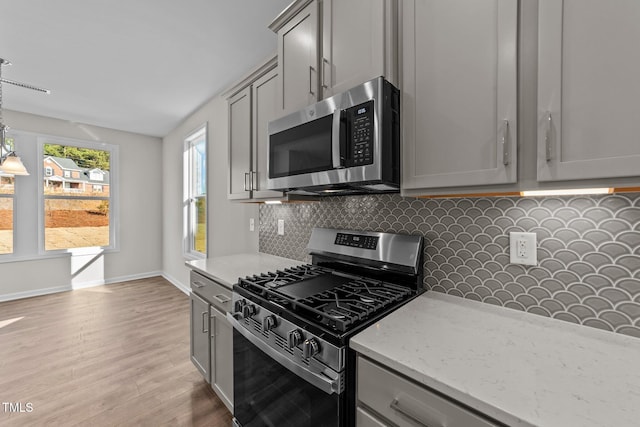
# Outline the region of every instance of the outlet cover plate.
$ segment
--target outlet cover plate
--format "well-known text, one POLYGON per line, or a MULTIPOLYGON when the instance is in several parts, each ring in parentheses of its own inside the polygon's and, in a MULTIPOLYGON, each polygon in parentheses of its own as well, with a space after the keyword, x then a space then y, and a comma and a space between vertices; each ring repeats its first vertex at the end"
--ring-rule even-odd
POLYGON ((284 219, 278 219, 277 224, 277 234, 280 235, 284 235, 284 219))
POLYGON ((512 232, 510 234, 510 261, 512 264, 533 265, 537 265, 537 248, 536 233, 512 232))

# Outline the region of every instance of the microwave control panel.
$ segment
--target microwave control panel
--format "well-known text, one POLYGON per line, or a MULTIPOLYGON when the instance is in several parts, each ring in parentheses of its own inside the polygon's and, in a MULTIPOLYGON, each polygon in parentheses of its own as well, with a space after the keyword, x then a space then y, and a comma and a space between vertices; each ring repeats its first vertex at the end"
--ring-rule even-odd
POLYGON ((373 138, 374 118, 373 117, 374 101, 370 101, 348 109, 350 121, 351 140, 350 148, 351 166, 361 166, 373 163, 373 138))

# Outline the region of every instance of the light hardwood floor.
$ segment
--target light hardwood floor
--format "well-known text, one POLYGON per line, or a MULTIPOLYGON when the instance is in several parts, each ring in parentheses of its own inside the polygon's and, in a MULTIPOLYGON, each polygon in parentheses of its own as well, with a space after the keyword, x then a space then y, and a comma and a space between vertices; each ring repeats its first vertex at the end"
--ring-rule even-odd
POLYGON ((185 295, 161 277, 156 277, 8 302, 0 303, 0 426, 46 425, 77 426, 135 426, 139 425, 204 426, 226 427, 231 425, 231 415, 191 363, 189 356, 189 300, 185 295), (25 411, 29 402, 33 408, 31 412, 15 412, 5 403, 22 403, 25 411))

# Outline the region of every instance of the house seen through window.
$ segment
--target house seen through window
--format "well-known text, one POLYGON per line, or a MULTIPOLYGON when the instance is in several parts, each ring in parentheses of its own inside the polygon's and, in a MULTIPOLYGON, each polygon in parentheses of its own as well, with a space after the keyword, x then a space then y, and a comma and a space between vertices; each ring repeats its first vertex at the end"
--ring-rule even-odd
POLYGON ((85 247, 106 247, 110 245, 110 226, 111 222, 110 203, 110 152, 105 150, 46 143, 43 146, 43 165, 44 169, 43 180, 44 202, 44 243, 46 251, 85 247))

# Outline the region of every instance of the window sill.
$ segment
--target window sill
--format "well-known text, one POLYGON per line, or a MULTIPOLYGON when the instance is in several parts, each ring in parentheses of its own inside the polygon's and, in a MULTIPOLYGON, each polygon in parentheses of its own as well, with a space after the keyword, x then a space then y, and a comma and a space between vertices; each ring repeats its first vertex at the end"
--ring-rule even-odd
POLYGON ((29 255, 23 255, 23 256, 8 254, 0 255, 0 264, 9 263, 39 261, 51 259, 73 257, 73 256, 94 255, 116 253, 120 251, 118 248, 79 248, 79 249, 55 251, 48 252, 43 254, 29 255))

